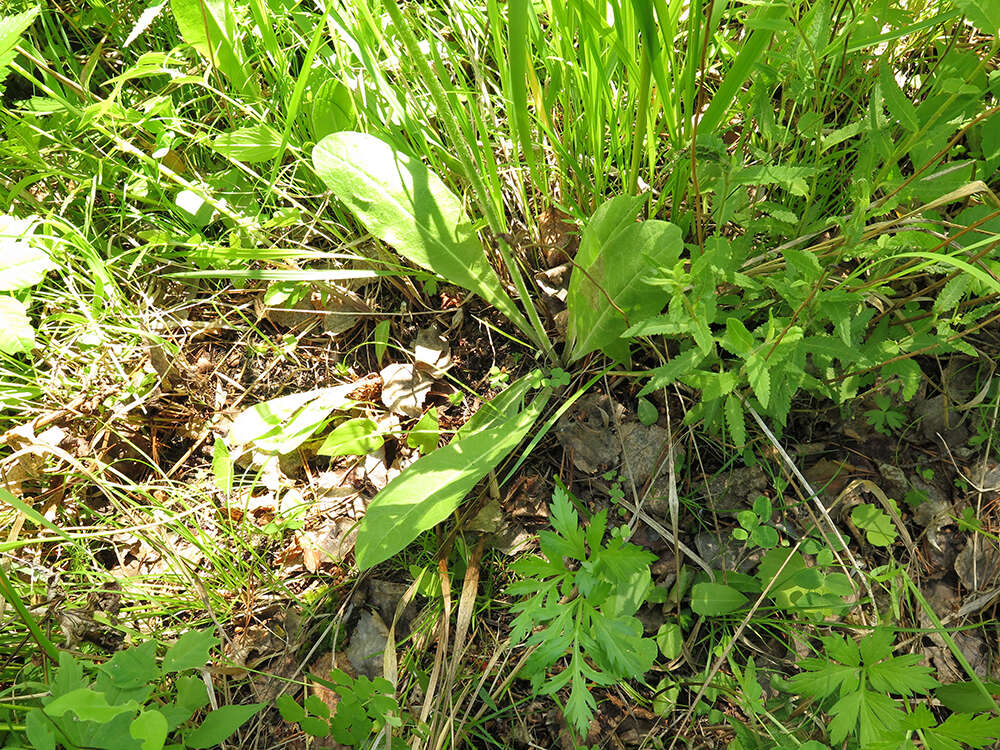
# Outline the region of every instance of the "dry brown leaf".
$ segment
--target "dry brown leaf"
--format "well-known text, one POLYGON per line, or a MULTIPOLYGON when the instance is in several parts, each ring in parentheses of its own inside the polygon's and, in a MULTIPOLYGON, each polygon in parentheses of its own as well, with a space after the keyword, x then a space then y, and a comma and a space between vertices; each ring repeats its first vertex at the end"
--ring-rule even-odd
POLYGON ((970 591, 981 591, 993 585, 1000 574, 1000 550, 992 540, 984 537, 971 537, 964 549, 957 556, 954 563, 954 568, 963 586, 970 591))
POLYGON ((327 298, 321 309, 323 313, 323 325, 324 331, 332 335, 339 335, 351 329, 357 324, 361 317, 360 313, 371 313, 371 309, 358 294, 350 290, 339 287, 327 290, 327 298))
POLYGON ((435 323, 428 327, 420 330, 412 344, 417 367, 427 371, 435 378, 441 378, 451 363, 451 348, 446 338, 440 333, 440 329, 435 323))
POLYGON ((41 475, 46 456, 56 452, 60 445, 67 438, 67 432, 54 424, 36 435, 32 424, 26 423, 7 431, 3 437, 6 445, 16 453, 25 452, 11 461, 7 459, 0 463, 0 486, 17 496, 22 496, 22 482, 38 479, 41 475))
POLYGON ((616 465, 620 454, 620 444, 615 432, 616 423, 624 413, 623 407, 602 394, 588 394, 580 399, 557 423, 554 429, 556 437, 571 457, 575 466, 585 473, 594 474, 616 465))
POLYGON ((383 404, 392 412, 411 418, 421 417, 423 404, 431 388, 433 381, 413 365, 396 363, 387 366, 379 373, 383 383, 381 398, 383 404))
POLYGON ((580 231, 570 216, 556 207, 552 206, 544 210, 538 218, 539 240, 543 250, 547 265, 551 267, 568 262, 575 253, 580 241, 580 231))

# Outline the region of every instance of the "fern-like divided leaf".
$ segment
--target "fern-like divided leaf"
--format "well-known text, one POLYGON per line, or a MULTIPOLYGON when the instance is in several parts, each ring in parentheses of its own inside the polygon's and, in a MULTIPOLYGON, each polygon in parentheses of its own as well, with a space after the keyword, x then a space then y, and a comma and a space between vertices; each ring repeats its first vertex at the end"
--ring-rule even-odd
POLYGON ((651 668, 657 649, 654 638, 644 638, 642 624, 633 616, 645 599, 651 586, 650 564, 655 558, 652 554, 626 541, 622 530, 613 530, 606 544, 607 512, 597 513, 583 529, 580 525, 574 497, 559 483, 554 493, 550 511, 553 530, 540 533, 541 556, 528 556, 512 564, 514 572, 525 579, 510 585, 507 594, 524 598, 511 608, 516 615, 512 631, 512 642, 527 639, 526 645, 536 648, 523 667, 522 676, 530 679, 536 692, 552 695, 568 685, 571 691, 563 709, 567 720, 581 735, 585 734, 597 707, 588 684, 609 685, 622 680, 639 678, 651 668), (562 670, 552 672, 552 667, 567 655, 570 661, 562 670), (569 570, 566 560, 577 561, 578 569, 569 570))

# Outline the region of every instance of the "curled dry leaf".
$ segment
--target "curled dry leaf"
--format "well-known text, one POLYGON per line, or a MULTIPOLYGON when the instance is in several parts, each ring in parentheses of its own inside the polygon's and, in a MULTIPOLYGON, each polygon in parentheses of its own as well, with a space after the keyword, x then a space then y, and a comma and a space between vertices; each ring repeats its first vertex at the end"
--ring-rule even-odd
POLYGON ((553 205, 544 210, 538 218, 539 239, 545 256, 546 263, 550 267, 565 263, 574 256, 580 241, 580 231, 576 224, 572 221, 572 217, 553 205))
POLYGON ((954 563, 954 568, 963 586, 970 591, 981 591, 995 584, 1000 574, 1000 550, 992 540, 983 536, 972 536, 965 547, 957 556, 954 563))
POLYGON ((557 423, 554 430, 556 437, 569 454, 575 466, 585 473, 593 474, 616 465, 621 451, 619 440, 615 433, 615 425, 624 413, 623 407, 603 394, 588 394, 563 415, 557 423))
POLYGON ((12 461, 8 459, 0 463, 0 487, 19 497, 22 493, 22 483, 28 480, 37 479, 42 473, 46 456, 58 451, 59 446, 68 436, 65 430, 54 424, 36 435, 31 422, 11 429, 4 433, 2 442, 18 454, 12 461))
POLYGON ((437 325, 433 325, 420 330, 412 344, 417 367, 428 371, 436 378, 441 378, 451 363, 451 351, 449 343, 440 332, 437 325))
POLYGON ((350 290, 337 287, 328 289, 321 311, 323 315, 323 330, 332 335, 336 335, 346 332, 355 326, 361 318, 359 314, 373 312, 370 308, 358 294, 350 290))
POLYGON ((379 373, 383 383, 381 399, 386 408, 397 414, 412 418, 418 418, 422 413, 422 406, 434 381, 411 364, 390 364, 379 373))

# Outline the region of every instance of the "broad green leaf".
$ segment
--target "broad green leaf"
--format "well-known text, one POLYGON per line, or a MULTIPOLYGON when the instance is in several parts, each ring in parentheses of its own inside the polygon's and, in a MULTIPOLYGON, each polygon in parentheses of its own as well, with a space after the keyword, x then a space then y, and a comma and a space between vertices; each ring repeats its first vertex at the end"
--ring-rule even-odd
POLYGON ((30 239, 36 223, 36 219, 20 219, 10 216, 0 216, 0 291, 15 291, 37 285, 55 265, 46 251, 30 239))
POLYGON ((724 584, 707 582, 697 584, 692 588, 691 599, 691 608, 696 614, 713 616, 726 614, 743 606, 748 600, 745 595, 733 588, 724 584))
POLYGON ((604 246, 608 244, 614 236, 629 226, 635 224, 638 213, 644 201, 642 197, 626 196, 619 196, 608 200, 599 206, 585 226, 580 239, 580 244, 575 258, 576 264, 586 267, 592 264, 603 251, 604 246))
MULTIPOLYGON (((4 56, 16 46, 22 33, 33 23, 40 10, 40 6, 34 6, 16 15, 0 17, 0 57, 4 56)), ((1 74, 5 66, 0 66, 1 74)))
POLYGON ((139 708, 139 704, 134 701, 113 705, 109 705, 104 693, 95 691, 91 688, 79 688, 56 698, 46 705, 43 709, 47 715, 54 717, 61 717, 68 712, 73 712, 81 721, 91 721, 101 724, 106 724, 119 715, 125 713, 133 713, 139 708))
POLYGON ((637 416, 641 424, 648 426, 655 424, 659 418, 659 413, 655 405, 648 399, 643 397, 638 399, 637 412, 637 416))
POLYGON ((314 92, 311 104, 310 119, 312 138, 317 142, 326 136, 336 132, 349 130, 356 125, 357 117, 354 104, 349 88, 334 78, 326 78, 314 92))
POLYGON ((428 454, 437 448, 440 435, 436 408, 430 408, 420 419, 407 436, 407 445, 417 450, 423 455, 428 454))
POLYGON ((296 723, 300 722, 307 716, 302 706, 286 693, 279 696, 275 701, 275 703, 283 719, 287 721, 296 723))
POLYGON ((142 711, 137 718, 130 723, 130 735, 141 742, 141 750, 162 750, 167 736, 168 730, 167 721, 164 715, 156 710, 151 709, 142 711))
POLYGON ((315 170, 322 180, 370 232, 415 264, 439 274, 450 282, 474 292, 499 310, 526 332, 531 330, 513 301, 505 292, 496 273, 489 264, 482 245, 461 202, 436 175, 420 161, 367 134, 347 131, 328 135, 315 146, 312 157, 315 170))
POLYGON ((38 710, 30 710, 25 717, 25 734, 33 750, 56 750, 56 743, 51 720, 45 718, 42 712, 38 710))
POLYGON ((185 633, 169 648, 164 657, 162 667, 164 673, 176 672, 188 669, 199 669, 204 667, 209 660, 209 651, 221 642, 210 630, 192 630, 185 633))
POLYGON ((916 132, 920 127, 920 122, 918 118, 916 109, 896 82, 891 66, 884 59, 879 68, 879 82, 885 104, 891 116, 903 126, 907 131, 916 132))
POLYGON ((682 653, 683 639, 683 634, 679 625, 675 623, 664 623, 659 629, 656 635, 656 642, 664 658, 671 660, 675 659, 682 653))
POLYGON ((232 735, 238 728, 264 708, 268 704, 260 703, 240 705, 226 705, 212 711, 207 715, 200 726, 184 734, 184 741, 187 746, 199 750, 215 747, 232 735))
POLYGON ((1000 4, 993 0, 956 0, 956 4, 968 18, 981 31, 990 36, 1000 35, 1000 4))
POLYGON ((589 263, 578 254, 576 266, 571 277, 567 299, 568 311, 567 347, 572 361, 598 349, 617 361, 624 362, 628 357, 628 342, 620 337, 630 325, 657 314, 666 302, 662 291, 641 281, 651 269, 676 263, 683 246, 680 229, 669 222, 653 220, 637 223, 630 221, 613 224, 596 213, 595 218, 583 232, 592 234, 587 251, 595 256, 589 263), (591 229, 596 219, 598 225, 591 229))
POLYGON ((373 333, 373 338, 376 361, 380 367, 382 362, 388 343, 391 324, 390 320, 386 319, 377 324, 373 333))
POLYGON ((9 354, 18 354, 31 352, 35 346, 35 332, 27 313, 26 307, 23 303, 11 296, 0 294, 0 351, 9 354))
POLYGON ((471 420, 448 445, 420 458, 386 486, 371 502, 359 527, 355 550, 356 560, 359 570, 365 570, 387 559, 404 548, 422 532, 445 520, 459 505, 471 489, 511 451, 517 446, 539 417, 552 391, 545 388, 523 411, 504 417, 483 418, 486 426, 480 427, 471 420))
MULTIPOLYGON (((938 686, 935 690, 935 695, 942 704, 950 710, 955 712, 974 713, 993 711, 993 703, 983 695, 978 685, 971 682, 957 682, 938 686)), ((993 695, 1000 695, 1000 684, 993 682, 984 682, 985 686, 993 695)))
POLYGON ((155 655, 157 645, 155 639, 149 639, 131 648, 120 650, 109 660, 98 667, 99 671, 106 675, 112 685, 119 690, 128 690, 144 686, 154 681, 160 674, 156 664, 155 655))
POLYGON ((196 711, 208 705, 209 699, 207 688, 203 680, 190 674, 177 675, 174 681, 176 692, 176 702, 159 705, 159 709, 164 715, 167 720, 169 731, 173 731, 191 718, 196 711))
POLYGON ((237 89, 248 94, 259 94, 257 85, 252 77, 238 33, 239 25, 234 5, 227 0, 170 0, 171 9, 183 39, 205 57, 223 73, 237 89))
POLYGON ((256 163, 269 161, 277 156, 281 149, 281 134, 266 124, 258 124, 223 133, 216 137, 212 143, 212 148, 221 154, 237 161, 248 163, 256 163))
POLYGON ((384 442, 377 423, 367 418, 354 418, 346 421, 336 427, 326 438, 323 443, 317 451, 318 455, 329 456, 342 456, 349 455, 362 456, 377 450, 382 446, 384 442))
POLYGON ((351 402, 347 396, 359 387, 357 383, 349 383, 338 386, 323 388, 273 399, 256 405, 244 411, 233 420, 228 437, 231 444, 236 445, 254 444, 259 450, 276 453, 289 453, 310 437, 323 423, 332 410, 348 406, 351 402))
POLYGON ((232 491, 234 476, 234 463, 224 440, 217 437, 213 447, 213 459, 212 464, 214 480, 217 488, 223 493, 228 495, 232 491))
POLYGON ((752 352, 756 344, 754 337, 747 329, 741 320, 729 316, 726 321, 726 330, 724 336, 719 343, 734 355, 746 357, 752 352))

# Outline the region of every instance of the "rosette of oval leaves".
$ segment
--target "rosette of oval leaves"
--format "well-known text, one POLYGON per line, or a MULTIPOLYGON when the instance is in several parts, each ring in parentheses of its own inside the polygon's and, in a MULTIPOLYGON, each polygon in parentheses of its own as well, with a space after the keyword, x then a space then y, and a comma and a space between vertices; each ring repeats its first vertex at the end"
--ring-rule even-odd
MULTIPOLYGON (((568 294, 569 317, 567 343, 560 363, 544 331, 530 322, 539 318, 529 306, 522 309, 506 290, 461 200, 425 164, 377 138, 358 132, 338 132, 321 139, 312 153, 316 173, 366 229, 412 263, 474 293, 503 313, 541 352, 549 353, 553 365, 572 363, 597 350, 622 363, 629 360, 628 342, 621 337, 632 322, 654 316, 663 306, 663 292, 639 281, 653 268, 676 264, 683 246, 679 228, 665 221, 635 221, 645 199, 628 196, 614 198, 599 207, 583 231, 568 294)), ((373 499, 358 531, 355 560, 362 570, 384 561, 456 510, 468 492, 518 446, 539 418, 552 393, 551 383, 536 372, 514 383, 487 405, 443 447, 413 463, 373 499), (529 400, 528 393, 536 388, 539 392, 529 400)), ((519 269, 507 268, 513 278, 521 278, 519 269)), ((532 299, 521 299, 521 305, 532 306, 532 299)))

